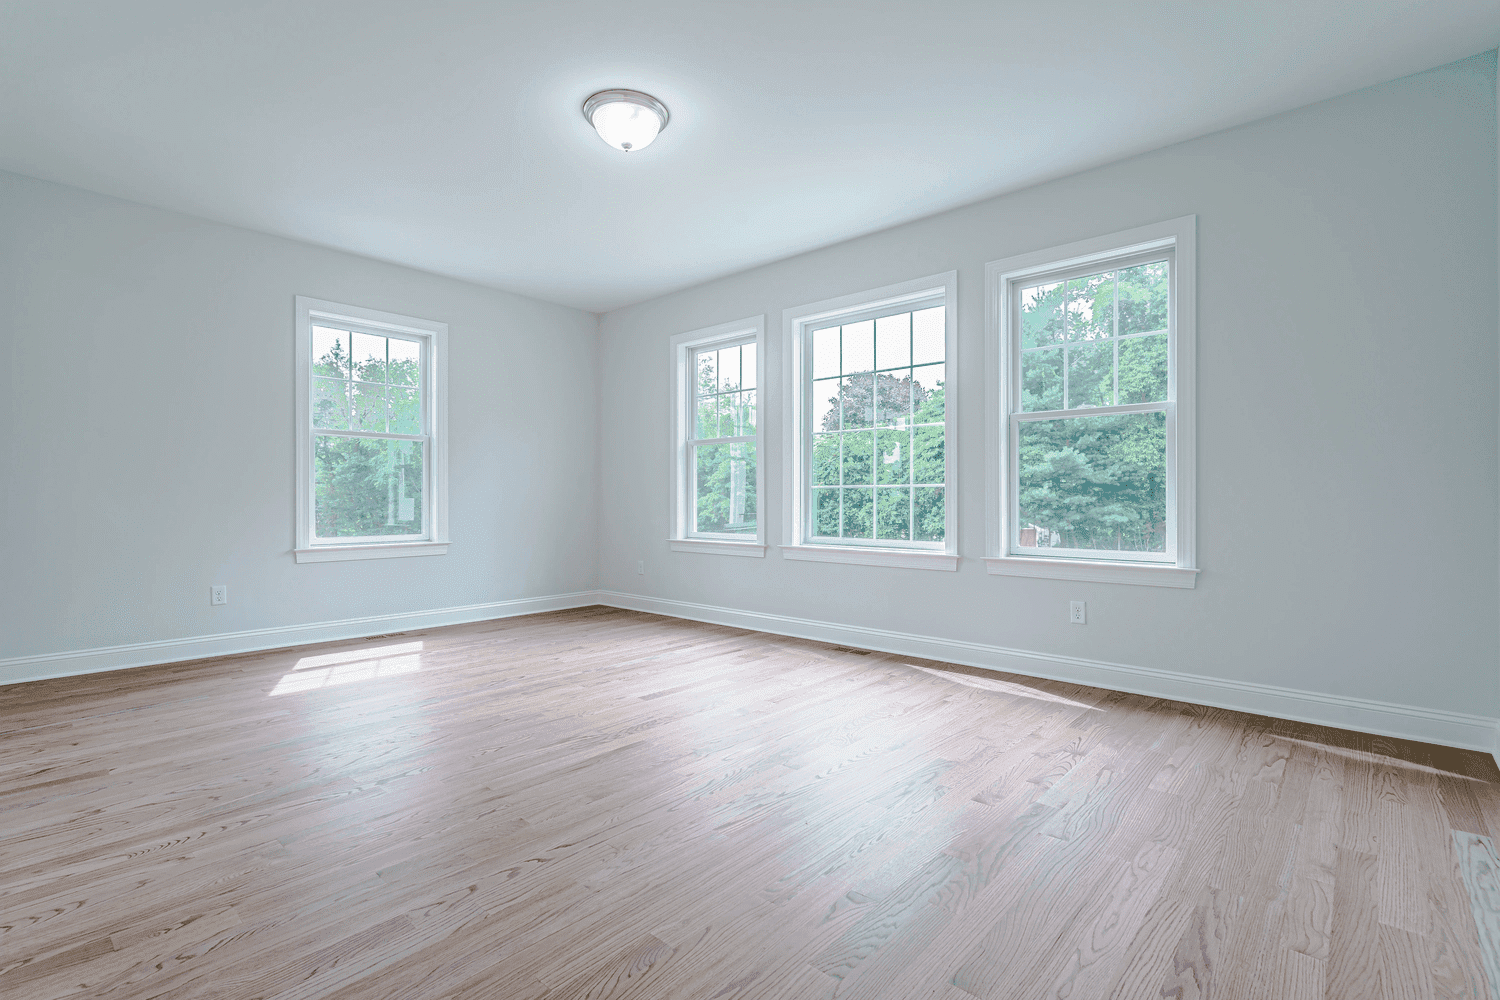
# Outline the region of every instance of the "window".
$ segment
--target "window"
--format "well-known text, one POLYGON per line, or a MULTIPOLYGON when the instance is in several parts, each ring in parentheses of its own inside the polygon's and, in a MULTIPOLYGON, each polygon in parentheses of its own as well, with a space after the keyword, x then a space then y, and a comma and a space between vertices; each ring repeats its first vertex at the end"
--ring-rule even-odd
POLYGON ((792 382, 789 398, 787 453, 792 461, 785 558, 950 570, 957 568, 954 505, 954 394, 950 378, 956 326, 950 303, 955 299, 956 271, 933 277, 786 311, 786 333, 792 382))
POLYGON ((759 410, 764 322, 763 315, 671 338, 673 385, 671 547, 676 550, 762 557, 765 550, 762 511, 761 442, 759 410))
POLYGON ((297 301, 297 474, 296 559, 301 562, 441 554, 447 550, 445 405, 446 373, 446 325, 298 296, 297 301))
POLYGON ((1189 587, 1194 586, 1192 392, 1194 217, 988 265, 992 319, 1000 349, 998 425, 991 557, 986 560, 990 573, 1189 587))

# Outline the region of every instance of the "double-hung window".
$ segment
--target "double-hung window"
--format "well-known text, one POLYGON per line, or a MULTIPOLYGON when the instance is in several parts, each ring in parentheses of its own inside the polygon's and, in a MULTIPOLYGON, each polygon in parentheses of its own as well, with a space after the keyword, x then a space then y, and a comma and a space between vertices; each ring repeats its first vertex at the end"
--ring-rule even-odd
POLYGON ((1193 549, 1193 221, 1192 217, 988 265, 992 319, 999 348, 999 414, 993 476, 992 546, 997 550, 986 562, 991 573, 1192 587, 1196 572, 1193 549))
POLYGON ((953 313, 956 272, 949 273, 786 311, 785 322, 790 373, 787 455, 791 457, 785 558, 948 570, 957 569, 953 454, 955 450, 953 369, 956 322, 953 313))
POLYGON ((297 403, 297 472, 296 559, 300 562, 442 554, 448 546, 446 527, 445 354, 447 325, 298 296, 296 301, 297 403))
POLYGON ((672 498, 670 547, 674 550, 755 556, 764 556, 764 524, 761 514, 761 434, 759 418, 764 317, 754 317, 671 338, 674 388, 672 414, 672 498))

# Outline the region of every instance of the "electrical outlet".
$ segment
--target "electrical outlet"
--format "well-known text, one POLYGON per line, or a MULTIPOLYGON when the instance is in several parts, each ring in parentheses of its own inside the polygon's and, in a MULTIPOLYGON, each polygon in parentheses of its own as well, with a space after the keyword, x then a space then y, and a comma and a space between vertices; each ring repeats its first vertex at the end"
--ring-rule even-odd
POLYGON ((644 575, 644 560, 638 561, 637 571, 638 575, 644 575))
POLYGON ((227 605, 228 601, 226 585, 215 585, 211 587, 211 605, 217 606, 222 605, 227 605))
POLYGON ((1086 603, 1082 601, 1072 601, 1070 604, 1070 615, 1069 619, 1070 623, 1082 625, 1086 623, 1086 603))

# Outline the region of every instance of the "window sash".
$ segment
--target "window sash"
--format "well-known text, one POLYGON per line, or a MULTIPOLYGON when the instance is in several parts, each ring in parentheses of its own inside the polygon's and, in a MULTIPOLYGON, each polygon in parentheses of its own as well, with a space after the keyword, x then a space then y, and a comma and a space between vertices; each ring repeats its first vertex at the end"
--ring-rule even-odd
MULTIPOLYGON (((1007 389, 1010 412, 1006 414, 1008 453, 1006 466, 1008 505, 1002 530, 1002 552, 1012 556, 1130 564, 1177 564, 1178 551, 1176 415, 1178 275, 1175 245, 1112 255, 1100 255, 1083 263, 1053 268, 1041 268, 1008 278, 1006 291, 1008 331, 1006 351, 1010 359, 1007 389), (1105 417, 1113 415, 1151 412, 1165 413, 1165 551, 1161 553, 1098 549, 1029 547, 1020 545, 1019 493, 1020 427, 1022 423, 1105 417), (1144 403, 1036 411, 1022 411, 1022 358, 1026 354, 1062 345, 1022 348, 1021 289, 1164 261, 1168 266, 1167 349, 1168 365, 1167 400, 1144 403)), ((1115 334, 1107 341, 1115 344, 1115 380, 1118 385, 1118 344, 1125 340, 1162 334, 1161 330, 1138 332, 1119 336, 1117 324, 1115 334)))
POLYGON ((345 536, 322 536, 317 533, 317 493, 315 448, 310 447, 309 456, 314 465, 309 471, 312 487, 309 492, 309 507, 310 543, 322 546, 360 545, 384 543, 432 541, 432 514, 430 500, 433 470, 429 437, 352 432, 314 430, 309 444, 314 446, 318 437, 354 437, 367 439, 410 440, 420 441, 422 446, 422 480, 421 501, 422 521, 420 534, 345 536))

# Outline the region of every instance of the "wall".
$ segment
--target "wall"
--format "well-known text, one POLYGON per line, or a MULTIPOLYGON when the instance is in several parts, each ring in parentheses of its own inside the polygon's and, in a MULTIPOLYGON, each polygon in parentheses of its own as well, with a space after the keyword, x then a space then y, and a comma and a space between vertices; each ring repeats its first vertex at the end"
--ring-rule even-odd
POLYGON ((0 681, 330 636, 285 627, 562 594, 593 587, 596 555, 596 316, 585 312, 0 172, 0 357, 7 431, 0 482, 6 501, 0 564, 0 659, 267 629, 283 631, 216 645, 190 644, 81 661, 0 665, 0 681), (300 294, 447 322, 450 330, 450 552, 445 556, 299 565, 294 562, 293 299, 300 294), (228 584, 230 605, 210 607, 208 587, 228 584))
MULTIPOLYGON (((674 601, 1041 653, 1031 663, 1099 661, 1206 679, 1226 691, 1262 686, 1311 693, 1330 703, 1360 699, 1492 719, 1500 712, 1495 673, 1500 610, 1497 533, 1497 209, 1495 53, 1491 53, 612 312, 601 318, 602 401, 600 581, 619 603, 715 616, 674 601), (756 313, 767 314, 770 372, 779 371, 784 308, 954 268, 959 270, 959 573, 783 561, 773 548, 764 561, 667 551, 668 337, 756 313), (984 573, 985 349, 983 267, 986 261, 1188 214, 1199 215, 1198 394, 1200 582, 1189 590, 992 577, 984 573), (1088 601, 1088 625, 1066 624, 1069 599, 1088 601)), ((781 536, 782 395, 773 373, 765 397, 768 483, 762 510, 773 547, 781 536)))

